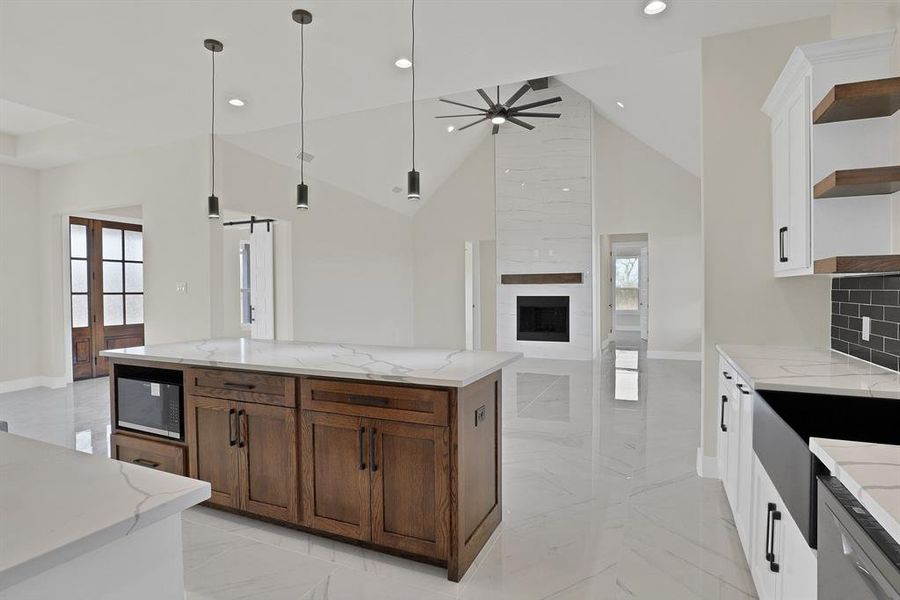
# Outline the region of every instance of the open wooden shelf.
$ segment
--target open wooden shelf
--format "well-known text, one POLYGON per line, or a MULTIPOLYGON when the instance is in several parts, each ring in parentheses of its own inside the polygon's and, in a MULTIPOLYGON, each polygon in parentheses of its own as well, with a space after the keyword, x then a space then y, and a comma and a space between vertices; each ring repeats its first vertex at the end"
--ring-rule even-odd
POLYGON ((815 199, 890 194, 900 191, 900 166, 866 168, 835 171, 814 185, 813 194, 815 199))
POLYGON ((813 123, 818 124, 890 116, 900 109, 900 77, 889 78, 834 85, 813 111, 813 123))
POLYGON ((873 273, 900 272, 900 255, 875 255, 871 256, 839 256, 816 260, 814 264, 814 274, 850 274, 873 273))
POLYGON ((535 273, 533 274, 501 274, 501 284, 506 285, 523 285, 528 284, 532 285, 539 284, 579 284, 583 283, 583 273, 535 273))

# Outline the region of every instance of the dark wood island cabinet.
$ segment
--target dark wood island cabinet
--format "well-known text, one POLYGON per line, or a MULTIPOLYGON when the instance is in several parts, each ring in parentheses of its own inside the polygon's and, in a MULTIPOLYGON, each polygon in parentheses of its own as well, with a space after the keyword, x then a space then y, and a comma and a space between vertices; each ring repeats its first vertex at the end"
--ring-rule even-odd
POLYGON ((111 352, 112 451, 114 458, 207 481, 213 489, 208 505, 447 567, 449 580, 459 581, 501 520, 501 367, 518 356, 493 352, 499 365, 464 385, 438 385, 301 374, 259 370, 259 364, 250 369, 188 365, 175 351, 170 359, 129 354, 128 350, 111 352), (130 377, 135 366, 144 369, 158 368, 183 374, 183 440, 173 440, 117 425, 117 381, 121 372, 130 377))

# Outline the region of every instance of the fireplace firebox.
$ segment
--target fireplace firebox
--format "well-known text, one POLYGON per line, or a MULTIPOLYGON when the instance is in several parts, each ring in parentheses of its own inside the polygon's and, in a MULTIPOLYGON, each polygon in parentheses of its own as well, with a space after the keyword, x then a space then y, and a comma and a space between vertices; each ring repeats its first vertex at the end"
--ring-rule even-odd
POLYGON ((517 296, 517 340, 530 341, 569 342, 569 308, 570 300, 569 296, 517 296))

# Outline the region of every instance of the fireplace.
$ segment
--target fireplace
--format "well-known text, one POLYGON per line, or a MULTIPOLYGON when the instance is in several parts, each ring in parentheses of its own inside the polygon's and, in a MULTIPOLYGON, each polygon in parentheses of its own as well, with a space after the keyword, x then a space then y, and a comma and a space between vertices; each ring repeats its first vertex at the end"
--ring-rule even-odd
POLYGON ((569 296, 517 296, 517 340, 532 341, 569 342, 569 296))

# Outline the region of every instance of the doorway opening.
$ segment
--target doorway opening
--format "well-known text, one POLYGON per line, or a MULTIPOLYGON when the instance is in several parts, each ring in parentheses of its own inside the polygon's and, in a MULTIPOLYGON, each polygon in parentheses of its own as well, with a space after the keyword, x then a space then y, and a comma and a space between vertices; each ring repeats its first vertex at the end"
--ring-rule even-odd
POLYGON ((276 284, 276 225, 280 234, 285 232, 283 225, 272 219, 228 214, 231 219, 223 222, 222 240, 223 244, 223 322, 221 336, 226 337, 250 337, 254 339, 272 340, 276 338, 276 284))
POLYGON ((628 341, 647 340, 649 336, 649 263, 648 241, 646 233, 628 235, 611 236, 610 269, 610 306, 612 310, 612 321, 613 337, 617 342, 628 341))
POLYGON ((108 360, 98 354, 103 350, 144 345, 143 231, 140 224, 76 217, 69 217, 68 246, 69 277, 69 304, 71 323, 72 376, 74 380, 107 376, 109 372, 108 360))

